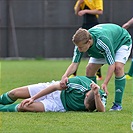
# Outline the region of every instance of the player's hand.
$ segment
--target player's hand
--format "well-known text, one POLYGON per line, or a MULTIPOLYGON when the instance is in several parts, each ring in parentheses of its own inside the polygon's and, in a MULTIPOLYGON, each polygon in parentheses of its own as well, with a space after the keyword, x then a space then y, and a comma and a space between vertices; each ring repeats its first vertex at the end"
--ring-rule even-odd
POLYGON ((86 10, 81 10, 78 12, 78 16, 84 16, 82 15, 86 14, 86 10))
POLYGON ((106 84, 102 84, 102 88, 107 95, 109 94, 107 87, 107 85, 106 84))
POLYGON ((27 106, 28 106, 34 102, 34 99, 30 98, 24 100, 20 103, 21 105, 19 106, 23 106, 22 107, 26 105, 27 106))
POLYGON ((99 92, 98 91, 100 88, 98 85, 93 82, 93 83, 90 84, 90 86, 95 95, 97 95, 99 92))
POLYGON ((122 27, 126 29, 128 29, 130 25, 127 23, 125 23, 122 27))
POLYGON ((60 82, 60 84, 61 88, 66 89, 67 87, 66 83, 68 82, 68 77, 64 77, 66 78, 62 78, 60 82))

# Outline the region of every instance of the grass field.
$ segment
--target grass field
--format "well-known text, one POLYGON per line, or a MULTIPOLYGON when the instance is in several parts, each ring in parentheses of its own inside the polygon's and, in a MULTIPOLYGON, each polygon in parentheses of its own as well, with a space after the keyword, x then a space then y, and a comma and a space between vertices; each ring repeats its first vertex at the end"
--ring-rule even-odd
MULTIPOLYGON (((133 90, 132 92, 133 86, 133 80, 127 81, 126 87, 123 99, 123 110, 119 112, 108 112, 111 106, 114 98, 114 76, 113 76, 108 86, 109 93, 107 105, 105 113, 100 113, 96 112, 92 113, 82 112, 71 112, 61 113, 57 112, 37 113, 33 113, 27 112, 23 113, 21 112, 17 113, 1 112, 0 115, 0 133, 128 133, 132 132, 130 124, 133 120, 133 106, 132 102, 133 90)), ((8 91, 16 87, 22 86, 26 85, 40 82, 44 82, 53 80, 60 80, 63 74, 68 66, 71 62, 71 60, 21 60, 17 61, 17 60, 12 61, 8 60, 2 60, 1 63, 1 75, 0 90, 0 94, 8 91)), ((85 67, 88 61, 83 59, 78 70, 78 75, 85 75, 85 67)), ((107 70, 107 64, 102 69, 102 74, 104 78, 107 70)), ((130 61, 129 60, 125 66, 125 71, 127 71, 130 65, 130 61)), ((103 81, 98 81, 99 86, 103 81)), ((19 102, 20 100, 16 101, 19 102)))

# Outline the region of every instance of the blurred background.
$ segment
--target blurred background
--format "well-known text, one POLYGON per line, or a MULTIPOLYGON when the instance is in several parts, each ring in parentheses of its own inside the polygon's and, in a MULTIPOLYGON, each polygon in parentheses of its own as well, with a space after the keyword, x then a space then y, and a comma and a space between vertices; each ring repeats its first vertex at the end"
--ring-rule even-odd
MULTIPOLYGON (((82 20, 80 16, 80 18, 74 14, 74 10, 73 8, 77 0, 0 0, 0 57, 3 58, 11 57, 38 58, 72 58, 74 45, 73 45, 71 40, 72 36, 78 28, 82 25, 82 20)), ((99 21, 101 23, 115 23, 121 26, 130 19, 133 15, 133 0, 104 0, 104 13, 100 16, 99 21)), ((133 38, 133 27, 130 27, 128 30, 133 38)))

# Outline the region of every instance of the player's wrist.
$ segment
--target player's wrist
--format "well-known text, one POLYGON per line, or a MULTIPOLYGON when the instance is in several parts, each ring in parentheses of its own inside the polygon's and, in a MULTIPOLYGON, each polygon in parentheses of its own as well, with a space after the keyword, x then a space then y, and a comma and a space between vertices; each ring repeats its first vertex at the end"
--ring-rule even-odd
POLYGON ((98 93, 94 93, 95 96, 100 96, 100 94, 98 93))
POLYGON ((62 79, 64 79, 68 76, 64 75, 63 74, 62 79))

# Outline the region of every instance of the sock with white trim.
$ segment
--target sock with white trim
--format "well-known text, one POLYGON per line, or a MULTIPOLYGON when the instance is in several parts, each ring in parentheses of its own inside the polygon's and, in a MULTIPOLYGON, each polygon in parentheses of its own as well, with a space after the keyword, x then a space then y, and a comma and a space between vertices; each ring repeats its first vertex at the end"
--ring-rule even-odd
POLYGON ((19 104, 15 104, 5 105, 0 104, 0 112, 18 112, 17 108, 19 104))
POLYGON ((115 103, 119 104, 120 106, 122 102, 122 99, 125 87, 126 82, 125 75, 121 77, 115 77, 115 103))
POLYGON ((5 105, 14 103, 16 100, 12 100, 8 95, 8 92, 3 94, 0 96, 0 104, 1 104, 5 105))

